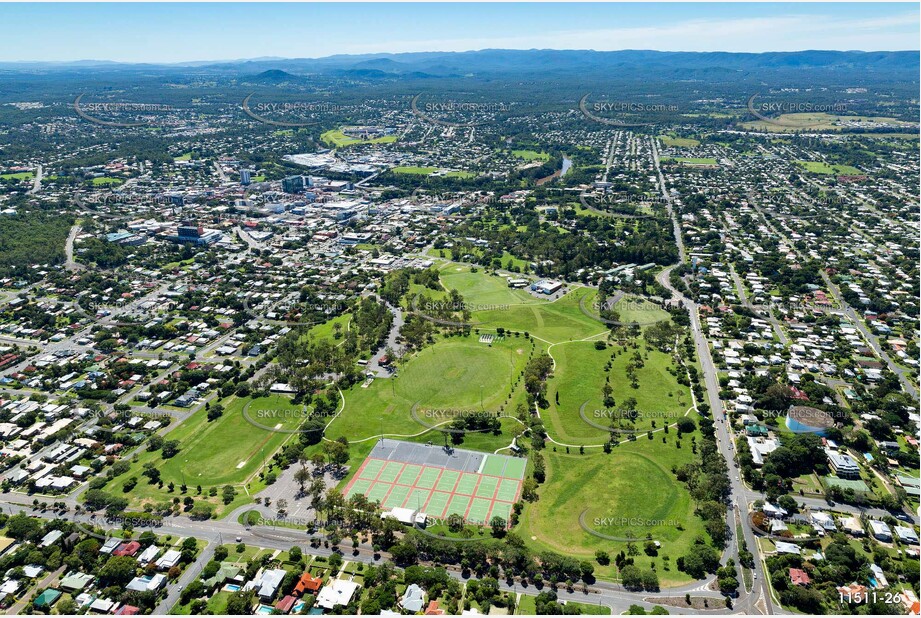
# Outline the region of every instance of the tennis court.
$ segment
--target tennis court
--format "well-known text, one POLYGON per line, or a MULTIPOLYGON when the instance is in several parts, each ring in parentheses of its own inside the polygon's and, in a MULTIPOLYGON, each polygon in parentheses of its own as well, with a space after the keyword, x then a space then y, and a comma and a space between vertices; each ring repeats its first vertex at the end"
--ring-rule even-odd
POLYGON ((472 524, 487 525, 492 517, 499 516, 508 520, 513 504, 519 498, 526 465, 526 459, 445 448, 440 446, 385 440, 381 440, 374 448, 345 489, 346 498, 359 492, 380 503, 384 509, 402 508, 425 513, 430 518, 442 519, 452 515, 459 515, 472 524))

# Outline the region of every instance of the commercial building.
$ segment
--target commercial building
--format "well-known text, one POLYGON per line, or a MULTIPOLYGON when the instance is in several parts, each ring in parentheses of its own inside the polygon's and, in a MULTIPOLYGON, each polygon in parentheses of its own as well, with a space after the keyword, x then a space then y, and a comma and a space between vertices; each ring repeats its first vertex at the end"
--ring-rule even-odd
POLYGON ((303 191, 305 185, 303 176, 290 176, 283 179, 282 184, 282 188, 285 193, 297 193, 303 191))
POLYGON ((825 450, 828 460, 829 465, 838 477, 846 479, 860 479, 860 467, 856 460, 848 454, 839 452, 826 448, 825 450))

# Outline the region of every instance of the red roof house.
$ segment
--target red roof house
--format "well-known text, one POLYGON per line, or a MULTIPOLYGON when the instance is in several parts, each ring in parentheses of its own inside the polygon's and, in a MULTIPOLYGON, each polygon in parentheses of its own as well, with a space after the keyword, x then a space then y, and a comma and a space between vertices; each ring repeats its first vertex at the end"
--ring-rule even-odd
POLYGON ((810 584, 811 580, 807 573, 801 569, 795 568, 789 568, 789 576, 792 584, 796 586, 805 586, 810 584))
POLYGON ((304 573, 296 585, 293 594, 297 596, 301 596, 306 592, 316 593, 320 590, 323 581, 321 577, 315 577, 308 573, 304 573))

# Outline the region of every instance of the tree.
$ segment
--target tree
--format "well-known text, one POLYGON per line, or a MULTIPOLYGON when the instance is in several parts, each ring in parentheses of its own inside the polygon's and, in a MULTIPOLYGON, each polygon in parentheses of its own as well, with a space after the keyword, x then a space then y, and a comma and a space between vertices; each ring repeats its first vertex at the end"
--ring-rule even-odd
POLYGON ((691 418, 687 417, 681 417, 677 422, 677 428, 680 433, 691 433, 695 430, 696 426, 695 422, 691 418))
POLYGON ((491 519, 490 524, 492 531, 493 536, 500 536, 504 534, 506 530, 506 520, 500 516, 496 515, 491 519))
POLYGON ((724 594, 731 594, 735 592, 739 587, 739 583, 735 577, 731 576, 728 576, 719 578, 718 582, 720 590, 724 594))
POLYGON ((7 529, 6 534, 11 537, 20 541, 34 539, 38 538, 42 529, 42 525, 39 519, 29 517, 22 513, 10 517, 7 523, 7 529))
POLYGON ((184 605, 189 603, 193 599, 203 596, 205 592, 205 588, 203 582, 198 578, 192 581, 183 591, 180 596, 180 603, 184 605))
POLYGON ((294 476, 294 480, 298 483, 301 495, 305 493, 305 487, 306 483, 310 480, 311 476, 310 471, 306 467, 302 467, 295 471, 294 476))
POLYGON ((633 590, 642 589, 643 585, 643 579, 639 568, 631 564, 627 564, 620 571, 622 585, 629 590, 633 590))
POLYGON ((106 585, 122 587, 126 585, 135 577, 137 566, 137 562, 133 557, 127 556, 112 556, 99 571, 100 578, 106 585))
POLYGON ((207 419, 209 422, 215 420, 219 418, 224 414, 224 407, 220 404, 215 404, 208 409, 207 415, 207 419))
POLYGON ((162 451, 162 456, 166 459, 170 458, 174 456, 179 453, 180 447, 180 442, 177 440, 168 440, 163 442, 162 451))
POLYGON ((255 590, 241 590, 231 594, 227 602, 226 613, 229 615, 249 615, 253 612, 251 610, 254 602, 255 590))
POLYGON ((417 549, 412 545, 404 541, 393 546, 389 550, 395 564, 402 565, 407 565, 416 564, 418 556, 417 549))
POLYGON ((643 588, 647 591, 659 591, 659 581, 656 573, 653 569, 649 569, 642 572, 642 582, 643 588))

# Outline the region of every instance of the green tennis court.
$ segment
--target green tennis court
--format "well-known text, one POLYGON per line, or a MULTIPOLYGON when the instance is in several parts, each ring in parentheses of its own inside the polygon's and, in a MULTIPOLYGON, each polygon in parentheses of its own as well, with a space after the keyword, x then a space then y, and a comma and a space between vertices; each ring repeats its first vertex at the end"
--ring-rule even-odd
POLYGON ((509 502, 514 502, 517 497, 520 484, 517 480, 507 479, 502 479, 499 485, 498 491, 495 496, 497 500, 509 502))
POLYGON ((409 494, 405 502, 405 508, 423 510, 422 508, 427 502, 431 492, 425 489, 413 489, 409 494))
POLYGON ((357 479, 352 487, 352 493, 366 494, 372 485, 372 481, 365 479, 357 479))
POLYGON ((473 495, 477 485, 478 481, 481 477, 475 474, 463 473, 460 480, 456 486, 455 493, 467 495, 473 495))
POLYGON ((436 486, 436 489, 440 491, 453 492, 461 473, 451 470, 444 470, 441 474, 436 486))
POLYGON ((410 487, 401 485, 392 485, 392 489, 383 504, 386 507, 393 508, 402 506, 410 492, 410 487))
POLYGON ((506 466, 505 457, 501 458, 492 456, 487 456, 481 470, 481 474, 494 476, 498 477, 503 475, 504 470, 506 466))
POLYGON ((520 458, 510 458, 506 460, 505 470, 502 475, 507 478, 517 479, 520 480, 524 478, 527 460, 520 458))
MULTIPOLYGON (((382 501, 390 489, 391 485, 384 483, 375 483, 367 493, 369 500, 382 501)), ((350 495, 354 492, 350 492, 350 495)))
POLYGON ((426 507, 426 512, 433 517, 437 518, 441 518, 444 514, 447 505, 451 498, 451 494, 436 491, 432 493, 430 498, 426 507))
POLYGON ((499 477, 483 476, 480 480, 480 482, 476 490, 476 496, 482 498, 487 498, 491 499, 494 497, 496 490, 499 485, 499 477))
POLYGON ((488 517, 492 505, 492 501, 484 498, 477 498, 473 500, 467 515, 467 519, 471 522, 475 523, 479 523, 483 525, 487 524, 487 515, 488 517))
POLYGON ((465 518, 471 500, 470 496, 454 495, 450 501, 447 509, 444 515, 458 514, 465 518))
POLYGON ((379 474, 378 479, 380 481, 391 483, 395 482, 400 473, 405 465, 405 464, 398 462, 387 462, 386 464, 379 474))
POLYGON ((438 480, 441 473, 440 469, 425 467, 415 484, 418 487, 428 489, 432 489, 438 480))
POLYGON ((385 462, 381 460, 369 460, 359 473, 359 477, 365 479, 370 479, 372 480, 376 478, 380 471, 384 466, 385 462))
POLYGON ((440 460, 437 452, 416 444, 389 441, 382 443, 387 449, 387 460, 368 456, 343 492, 347 498, 360 493, 379 503, 383 510, 401 508, 424 513, 430 518, 443 519, 451 515, 460 515, 470 524, 489 525, 490 518, 498 516, 508 521, 514 502, 519 498, 526 460, 505 456, 453 450, 440 460))
POLYGON ((490 521, 494 517, 498 516, 503 518, 507 523, 511 513, 512 505, 509 503, 495 501, 493 504, 493 508, 489 516, 490 521))
POLYGON ((397 479, 397 484, 414 486, 422 470, 422 466, 412 465, 407 465, 397 479))

